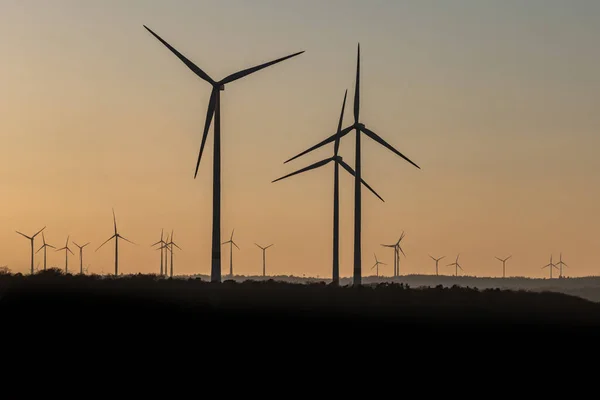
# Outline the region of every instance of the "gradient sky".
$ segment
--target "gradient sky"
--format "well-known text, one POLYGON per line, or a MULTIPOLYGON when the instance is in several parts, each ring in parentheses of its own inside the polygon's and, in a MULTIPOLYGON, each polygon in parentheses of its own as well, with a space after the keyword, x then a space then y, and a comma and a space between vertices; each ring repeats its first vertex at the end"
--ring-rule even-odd
MULTIPOLYGON (((159 239, 161 228, 174 229, 176 241, 184 251, 175 254, 175 273, 209 273, 211 236, 212 126, 197 180, 193 176, 210 89, 141 26, 148 25, 217 80, 235 71, 301 50, 307 53, 228 85, 222 96, 222 237, 224 242, 235 227, 234 273, 260 274, 262 252, 252 243, 275 244, 267 253, 267 273, 331 277, 333 166, 272 184, 273 179, 331 155, 332 145, 283 166, 283 161, 334 133, 345 88, 353 98, 357 42, 361 43, 361 120, 423 168, 418 170, 369 139, 363 138, 363 177, 386 200, 385 204, 363 190, 363 275, 369 275, 374 251, 387 266, 380 272, 392 274, 393 253, 379 244, 393 242, 405 231, 401 273, 434 273, 434 264, 427 255, 447 255, 446 264, 460 252, 466 274, 498 277, 502 266, 493 256, 514 255, 507 265, 509 275, 548 276, 540 267, 562 251, 571 276, 598 275, 600 180, 600 111, 600 1, 569 0, 336 1, 232 0, 207 1, 107 0, 1 0, 0 5, 0 198, 0 264, 25 273, 29 267, 29 244, 15 230, 30 234, 46 225, 46 240, 60 248, 69 234, 76 242, 90 242, 83 259, 94 273, 113 269, 114 247, 93 251, 112 234, 112 206, 116 212, 121 233, 139 245, 121 245, 121 272, 158 272, 160 255, 149 246, 159 239)), ((341 180, 341 275, 352 276, 353 180, 344 173, 341 180)), ((340 153, 353 166, 353 135, 343 138, 340 153)), ((64 253, 49 253, 49 264, 64 267, 64 253)), ((228 271, 229 253, 223 246, 223 273, 228 271)), ((351 124, 351 102, 343 125, 351 124)), ((77 257, 70 257, 70 268, 78 264, 77 257)))

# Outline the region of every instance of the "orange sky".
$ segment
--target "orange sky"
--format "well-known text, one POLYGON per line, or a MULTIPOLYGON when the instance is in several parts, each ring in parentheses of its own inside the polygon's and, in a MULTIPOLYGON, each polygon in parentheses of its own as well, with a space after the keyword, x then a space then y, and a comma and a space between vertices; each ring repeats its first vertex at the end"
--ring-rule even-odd
MULTIPOLYGON (((331 276, 332 166, 273 184, 271 180, 331 155, 331 146, 283 166, 283 161, 334 133, 345 88, 353 99, 356 43, 362 43, 361 120, 423 168, 418 170, 368 139, 363 139, 363 177, 386 200, 385 204, 363 191, 363 275, 369 275, 374 253, 389 266, 381 272, 392 273, 392 251, 381 247, 406 231, 401 273, 434 273, 434 265, 427 254, 454 256, 459 252, 466 274, 498 277, 502 264, 493 258, 514 254, 507 267, 509 275, 546 276, 540 267, 562 251, 571 276, 598 274, 595 251, 600 244, 600 178, 599 137, 600 71, 600 4, 588 1, 458 1, 388 2, 330 1, 279 2, 230 0, 191 4, 185 1, 57 1, 5 0, 0 5, 0 195, 0 264, 25 273, 29 266, 29 245, 15 230, 30 234, 46 225, 46 239, 61 248, 68 234, 77 242, 92 242, 83 257, 93 272, 112 270, 113 246, 93 251, 113 233, 111 207, 115 208, 121 233, 140 245, 121 245, 122 272, 158 272, 159 254, 151 249, 162 228, 175 230, 176 242, 185 250, 175 255, 175 273, 210 273, 212 129, 197 180, 193 176, 210 89, 141 26, 148 25, 217 80, 235 71, 304 49, 305 54, 228 85, 222 96, 222 237, 225 242, 233 228, 240 250, 234 250, 234 267, 237 274, 261 273, 261 252, 253 243, 276 245, 267 251, 267 273, 331 276)), ((352 275, 353 180, 341 174, 341 275, 352 275)), ((343 138, 340 153, 353 166, 353 135, 343 138)), ((64 267, 64 254, 50 253, 49 264, 64 267)), ((229 266, 228 249, 224 245, 223 272, 229 266)), ((351 124, 351 101, 343 125, 351 124)))

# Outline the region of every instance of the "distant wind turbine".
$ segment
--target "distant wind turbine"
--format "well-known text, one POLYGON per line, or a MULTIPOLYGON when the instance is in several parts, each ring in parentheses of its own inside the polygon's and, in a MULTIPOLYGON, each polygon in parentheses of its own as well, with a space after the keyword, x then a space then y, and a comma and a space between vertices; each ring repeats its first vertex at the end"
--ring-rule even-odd
MULTIPOLYGON (((333 161, 334 163, 334 200, 333 223, 333 260, 332 285, 339 285, 339 168, 340 164, 350 175, 355 176, 355 171, 338 155, 340 139, 339 133, 342 125, 346 100, 347 91, 346 91, 338 124, 337 131, 338 133, 335 139, 334 152, 333 156, 306 167, 277 179, 272 182, 276 182, 291 176, 324 166, 333 161)), ((364 185, 381 200, 384 201, 364 180, 361 180, 362 184, 364 185)))
POLYGON ((238 245, 233 241, 234 230, 232 230, 232 233, 229 241, 224 242, 221 244, 225 244, 229 243, 230 245, 230 277, 233 278, 233 272, 232 253, 232 248, 235 244, 235 247, 239 249, 238 245))
POLYGON ((55 247, 45 242, 45 237, 43 231, 42 233, 43 241, 43 245, 36 251, 36 255, 40 250, 44 250, 43 254, 44 258, 44 265, 43 270, 46 271, 46 253, 47 247, 48 247, 56 249, 55 247))
POLYGON ((379 277, 379 265, 388 265, 382 262, 379 262, 376 256, 376 254, 374 254, 375 258, 375 263, 371 269, 377 268, 376 269, 376 276, 379 277))
POLYGON ((173 278, 173 257, 174 251, 173 246, 174 246, 181 250, 181 249, 173 240, 174 234, 172 230, 170 239, 166 245, 171 247, 169 249, 171 254, 170 273, 170 277, 173 278))
POLYGON ((401 252, 406 257, 405 253, 403 251, 400 245, 401 240, 404 238, 405 234, 403 231, 399 239, 395 244, 389 245, 383 245, 383 244, 380 246, 392 248, 394 249, 394 272, 393 276, 396 277, 400 275, 399 269, 400 253, 401 252))
POLYGON ((455 276, 458 276, 458 269, 460 268, 461 271, 464 271, 462 267, 459 263, 458 261, 459 257, 460 254, 458 254, 455 262, 447 265, 448 266, 455 266, 455 276))
POLYGON ((68 254, 69 252, 74 255, 74 254, 68 246, 69 238, 69 236, 68 235, 65 246, 62 248, 54 250, 56 251, 60 251, 65 250, 65 274, 68 274, 68 254))
POLYGON ((37 235, 45 229, 45 227, 30 237, 18 231, 15 232, 30 240, 31 246, 31 275, 35 274, 34 273, 34 240, 37 235))
POLYGON ((79 248, 80 266, 80 273, 82 276, 84 272, 83 263, 83 248, 90 244, 89 242, 81 246, 77 244, 77 243, 73 241, 73 244, 79 248))
POLYGON ((115 240, 115 276, 118 276, 118 240, 121 239, 135 245, 135 243, 129 240, 122 236, 118 233, 117 228, 116 217, 113 208, 112 213, 113 211, 114 229, 114 235, 112 236, 99 246, 95 251, 96 252, 105 244, 114 238, 115 240))
POLYGON ((436 265, 436 276, 438 276, 439 275, 438 264, 441 259, 445 258, 445 256, 443 256, 439 258, 437 258, 437 259, 430 255, 429 255, 431 259, 433 259, 435 261, 436 265))
POLYGON ((263 277, 267 276, 266 275, 266 256, 265 254, 267 249, 274 245, 272 244, 271 244, 265 247, 263 247, 255 243, 256 246, 262 250, 263 260, 263 277))
POLYGON ((286 161, 286 163, 292 160, 335 140, 342 137, 354 129, 356 133, 355 158, 355 180, 354 189, 355 193, 354 226, 354 257, 353 280, 353 285, 357 286, 361 284, 361 185, 362 181, 361 174, 361 132, 404 159, 415 167, 420 169, 420 167, 406 157, 374 132, 366 128, 364 124, 359 122, 360 96, 360 44, 358 50, 357 63, 356 84, 354 96, 354 124, 329 137, 318 144, 308 149, 286 161))
POLYGON ((225 90, 225 85, 258 71, 303 53, 304 51, 299 52, 250 68, 231 74, 219 81, 215 81, 205 72, 179 52, 144 24, 144 26, 147 30, 173 53, 191 70, 200 78, 209 83, 212 87, 203 134, 194 177, 196 177, 206 140, 213 116, 215 120, 214 127, 213 162, 213 198, 212 202, 213 208, 212 247, 211 281, 216 282, 221 282, 221 252, 220 248, 221 226, 221 141, 220 111, 221 109, 220 100, 220 92, 225 90))
POLYGON ((552 254, 550 258, 550 263, 542 267, 542 269, 549 267, 550 267, 550 279, 552 279, 552 274, 553 268, 560 269, 556 266, 557 265, 553 263, 552 258, 552 254))
POLYGON ((503 276, 501 277, 505 278, 505 269, 506 261, 512 257, 512 255, 511 255, 504 259, 502 259, 496 256, 495 258, 501 262, 502 262, 503 266, 503 276))
POLYGON ((562 253, 560 253, 560 257, 559 262, 555 265, 560 266, 559 277, 561 278, 563 277, 563 273, 562 272, 563 266, 568 267, 568 265, 562 261, 562 253))
MULTIPOLYGON (((164 233, 164 229, 161 229, 161 234, 160 241, 156 242, 150 246, 153 247, 157 245, 160 245, 159 249, 160 251, 161 260, 160 265, 160 275, 163 276, 163 257, 165 246, 164 246, 166 243, 163 238, 164 233)), ((164 269, 166 270, 166 265, 164 269)))

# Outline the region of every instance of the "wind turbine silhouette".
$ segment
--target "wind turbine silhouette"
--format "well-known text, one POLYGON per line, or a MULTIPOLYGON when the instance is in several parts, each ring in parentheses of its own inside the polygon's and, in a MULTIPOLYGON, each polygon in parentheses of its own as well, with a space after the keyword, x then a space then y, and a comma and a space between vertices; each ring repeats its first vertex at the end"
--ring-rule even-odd
POLYGON ((504 259, 502 259, 496 256, 495 258, 501 262, 502 262, 503 266, 503 276, 501 277, 505 278, 505 267, 506 261, 512 257, 512 255, 510 255, 510 256, 504 259))
POLYGON ((229 273, 230 278, 233 278, 233 273, 232 254, 232 247, 235 245, 236 248, 240 249, 237 244, 233 241, 234 230, 232 230, 232 233, 229 241, 224 242, 221 244, 225 244, 229 243, 230 245, 230 275, 229 273))
MULTIPOLYGON (((174 246, 181 250, 181 249, 173 240, 174 234, 172 230, 170 239, 168 243, 166 243, 166 246, 170 246, 169 250, 171 254, 170 276, 172 279, 173 277, 173 257, 174 251, 173 246, 174 246)), ((166 275, 166 270, 165 273, 166 275)))
POLYGON ((542 269, 549 267, 550 267, 550 279, 552 279, 552 269, 554 268, 558 269, 558 267, 553 263, 552 258, 552 254, 550 258, 550 263, 542 267, 542 269))
POLYGON ((377 258, 375 252, 374 254, 376 263, 375 261, 375 263, 371 269, 377 268, 376 269, 376 276, 379 277, 379 265, 388 265, 382 262, 379 262, 377 258))
POLYGON ((402 253, 406 258, 406 256, 402 249, 400 245, 401 240, 404 238, 405 234, 403 231, 398 241, 394 244, 390 245, 383 245, 383 244, 380 246, 392 248, 394 249, 394 275, 392 276, 396 277, 399 276, 399 263, 400 257, 399 252, 403 252, 402 253))
POLYGON ((459 263, 458 261, 460 253, 459 253, 456 258, 456 261, 453 263, 446 265, 449 266, 455 266, 455 276, 458 276, 458 269, 460 268, 461 271, 464 271, 462 267, 459 263))
MULTIPOLYGON (((324 166, 333 161, 334 163, 334 202, 333 225, 333 260, 332 285, 339 285, 339 168, 340 164, 350 175, 355 176, 355 171, 338 155, 340 138, 339 134, 341 130, 346 102, 347 90, 346 90, 337 129, 334 148, 334 153, 332 157, 328 158, 272 181, 273 183, 291 176, 324 166)), ((384 201, 364 180, 360 180, 364 185, 381 200, 384 201)))
POLYGON ((18 231, 15 232, 30 240, 31 246, 31 275, 35 274, 34 273, 34 241, 35 237, 45 229, 45 227, 30 237, 18 231))
POLYGON ((99 246, 95 251, 96 252, 105 244, 114 238, 115 240, 115 276, 118 276, 118 240, 121 239, 135 245, 135 243, 129 240, 122 236, 118 233, 117 228, 116 217, 114 211, 114 207, 112 210, 113 214, 114 226, 114 235, 112 236, 99 246))
POLYGON ((559 262, 555 265, 560 266, 559 277, 561 278, 563 277, 562 270, 563 266, 568 267, 568 265, 562 261, 562 253, 560 253, 560 257, 559 262))
POLYGON ((83 248, 90 244, 89 242, 81 246, 77 244, 77 243, 73 241, 73 244, 79 248, 80 264, 80 273, 82 276, 84 272, 83 265, 83 248))
POLYGON ((43 231, 42 233, 43 241, 43 245, 36 251, 36 255, 40 250, 44 250, 43 254, 44 256, 44 265, 43 270, 46 271, 46 251, 47 247, 50 247, 56 249, 55 247, 45 242, 45 237, 43 231))
POLYGON ((65 274, 68 274, 68 252, 72 252, 70 253, 74 255, 74 254, 68 246, 69 238, 69 236, 68 235, 66 242, 65 247, 58 249, 54 250, 56 251, 60 251, 65 250, 65 274))
POLYGON ((210 84, 212 88, 203 134, 194 177, 196 177, 206 140, 213 116, 215 120, 214 126, 213 173, 213 214, 212 237, 212 248, 211 281, 216 282, 221 282, 221 252, 220 247, 221 225, 221 160, 220 119, 220 92, 225 90, 225 85, 270 66, 305 52, 303 51, 298 52, 251 68, 250 68, 231 74, 219 81, 215 81, 206 73, 169 44, 145 25, 144 26, 147 30, 173 53, 191 70, 199 77, 210 84))
POLYGON ((437 258, 437 259, 430 255, 429 255, 431 259, 433 259, 435 261, 436 265, 436 276, 438 276, 439 275, 438 264, 441 259, 445 258, 445 256, 443 256, 439 258, 437 258))
POLYGON ((266 275, 266 250, 272 246, 274 245, 272 244, 271 244, 265 247, 263 247, 255 243, 256 246, 262 250, 263 260, 263 277, 267 276, 266 275))
POLYGON ((356 81, 356 86, 354 96, 354 124, 333 135, 314 146, 308 149, 286 161, 286 163, 292 160, 335 140, 338 136, 341 138, 354 129, 356 133, 355 158, 355 208, 354 213, 355 217, 354 224, 354 255, 353 284, 356 286, 361 284, 361 185, 362 181, 361 176, 361 132, 404 159, 420 170, 420 167, 406 157, 374 132, 366 128, 364 124, 359 122, 360 98, 360 43, 358 49, 356 81))
MULTIPOLYGON (((150 247, 153 247, 159 244, 162 245, 158 248, 160 251, 161 260, 160 265, 160 275, 163 276, 163 254, 165 247, 163 246, 167 243, 163 240, 164 229, 165 228, 161 229, 161 236, 160 241, 157 242, 151 245, 153 246, 150 247)), ((166 266, 165 269, 166 271, 166 266)))

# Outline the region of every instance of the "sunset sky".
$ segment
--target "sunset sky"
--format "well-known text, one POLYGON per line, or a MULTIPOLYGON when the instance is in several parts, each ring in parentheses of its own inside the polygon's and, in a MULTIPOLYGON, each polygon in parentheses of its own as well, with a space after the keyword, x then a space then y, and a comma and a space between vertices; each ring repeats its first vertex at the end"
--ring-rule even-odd
MULTIPOLYGON (((334 133, 345 89, 353 99, 357 42, 361 45, 361 119, 366 125, 422 167, 420 171, 369 139, 363 137, 363 177, 385 200, 385 204, 363 190, 363 276, 370 275, 376 251, 385 275, 392 275, 393 252, 379 244, 395 242, 405 230, 401 273, 435 273, 434 262, 428 257, 446 255, 445 266, 461 252, 461 264, 468 275, 500 276, 503 265, 493 257, 514 256, 507 264, 508 275, 541 277, 549 274, 540 268, 562 252, 569 276, 599 275, 600 208, 600 2, 592 0, 369 0, 217 0, 213 1, 103 0, 1 0, 0 5, 0 264, 22 273, 29 270, 29 243, 14 230, 31 234, 44 226, 47 242, 62 248, 68 235, 77 242, 92 242, 83 255, 91 273, 113 270, 114 246, 94 250, 113 234, 111 207, 115 209, 120 233, 139 245, 120 245, 122 273, 159 272, 159 254, 149 246, 159 239, 161 228, 175 231, 175 241, 184 250, 175 254, 175 274, 210 273, 212 193, 212 126, 197 180, 193 176, 211 89, 143 28, 144 23, 215 78, 305 49, 306 53, 228 85, 222 95, 222 242, 235 227, 234 273, 260 274, 263 256, 254 243, 275 245, 267 251, 267 273, 331 277, 333 165, 275 183, 274 179, 333 154, 332 145, 284 165, 283 161, 334 133)), ((341 276, 352 276, 353 238, 353 179, 341 173, 341 276)), ((339 153, 354 166, 354 136, 343 138, 339 153)), ((49 265, 64 268, 64 253, 49 252, 49 265)), ((223 274, 229 271, 229 247, 223 246, 223 274)), ((352 124, 352 103, 350 99, 343 126, 352 124)), ((70 256, 69 268, 76 268, 78 257, 70 256)), ((449 275, 453 267, 440 268, 449 275)))

